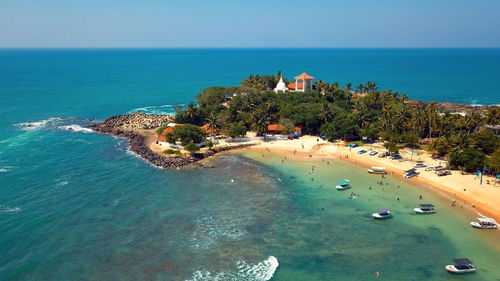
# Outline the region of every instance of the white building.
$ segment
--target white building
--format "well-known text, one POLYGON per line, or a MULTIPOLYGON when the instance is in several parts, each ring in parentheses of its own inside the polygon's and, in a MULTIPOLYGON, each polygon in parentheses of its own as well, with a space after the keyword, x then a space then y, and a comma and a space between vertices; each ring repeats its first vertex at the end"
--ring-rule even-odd
POLYGON ((282 78, 282 76, 281 76, 279 81, 275 88, 274 89, 274 90, 276 93, 280 92, 284 92, 288 89, 282 78))

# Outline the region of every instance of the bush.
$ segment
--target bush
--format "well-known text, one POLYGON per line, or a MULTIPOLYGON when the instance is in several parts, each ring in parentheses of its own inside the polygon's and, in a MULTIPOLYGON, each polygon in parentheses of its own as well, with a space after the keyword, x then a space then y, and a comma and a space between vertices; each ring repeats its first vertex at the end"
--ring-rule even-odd
POLYGON ((448 162, 451 168, 456 169, 461 169, 467 172, 474 172, 478 170, 482 170, 486 160, 485 154, 472 148, 468 148, 458 152, 453 152, 448 155, 448 162))
POLYGON ((198 126, 187 124, 181 126, 177 126, 174 128, 174 132, 172 136, 166 138, 170 141, 171 140, 175 141, 180 140, 180 141, 182 145, 186 145, 190 143, 199 143, 205 140, 205 133, 198 126))
POLYGON ((193 143, 188 143, 190 144, 184 145, 184 149, 191 153, 192 154, 193 154, 201 149, 200 148, 198 145, 197 145, 193 143))
POLYGON ((392 141, 390 141, 385 143, 384 142, 384 147, 389 151, 387 152, 394 153, 398 153, 399 151, 399 149, 396 143, 392 141))
POLYGON ((492 132, 489 130, 483 130, 483 131, 476 133, 472 134, 471 136, 474 147, 489 155, 491 155, 496 149, 500 147, 500 137, 496 135, 492 132))
POLYGON ((178 150, 170 149, 168 149, 164 151, 165 154, 169 154, 170 156, 170 154, 181 155, 182 153, 178 150))
POLYGON ((245 135, 247 130, 243 122, 239 121, 241 122, 234 123, 230 123, 223 126, 222 131, 223 134, 232 138, 241 137, 245 135))

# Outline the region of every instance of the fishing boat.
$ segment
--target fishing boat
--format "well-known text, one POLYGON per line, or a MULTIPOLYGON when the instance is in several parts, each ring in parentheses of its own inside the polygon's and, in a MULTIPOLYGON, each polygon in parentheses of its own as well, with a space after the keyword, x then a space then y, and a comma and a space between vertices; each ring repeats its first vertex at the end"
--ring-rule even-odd
POLYGON ((462 259, 454 259, 453 261, 453 265, 448 265, 444 268, 448 271, 454 273, 466 273, 475 272, 475 268, 473 264, 469 259, 465 258, 460 258, 462 259))
POLYGON ((489 218, 483 217, 481 218, 477 218, 478 221, 476 222, 470 222, 470 225, 473 227, 481 229, 496 229, 497 227, 497 223, 493 218, 489 218))
POLYGON ((391 218, 393 216, 391 210, 387 208, 381 208, 378 213, 373 213, 372 216, 373 218, 378 219, 384 219, 391 218))
POLYGON ((415 168, 424 168, 428 166, 422 161, 418 161, 412 166, 415 168))
POLYGON ((346 179, 342 180, 344 181, 339 181, 337 186, 336 184, 336 189, 339 190, 343 190, 348 189, 352 186, 350 186, 350 181, 346 179))
POLYGON ((367 169, 368 173, 373 174, 387 174, 387 172, 385 168, 383 167, 372 167, 369 169, 367 169))
POLYGON ((435 213, 434 205, 430 204, 419 204, 420 207, 414 208, 414 211, 418 214, 428 214, 435 213))
POLYGON ((411 178, 418 175, 421 172, 417 171, 414 167, 413 169, 406 170, 404 176, 406 178, 411 178))

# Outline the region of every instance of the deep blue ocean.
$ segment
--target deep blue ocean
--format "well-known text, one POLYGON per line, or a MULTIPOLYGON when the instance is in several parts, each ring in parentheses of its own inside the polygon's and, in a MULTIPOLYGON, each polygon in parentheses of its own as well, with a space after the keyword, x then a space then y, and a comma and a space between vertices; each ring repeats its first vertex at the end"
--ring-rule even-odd
POLYGON ((0 280, 271 280, 369 280, 375 271, 382 272, 385 280, 499 280, 500 273, 493 262, 500 260, 500 251, 490 243, 498 243, 498 233, 480 234, 465 226, 474 215, 446 209, 441 212, 446 218, 436 216, 429 220, 412 216, 406 211, 419 202, 413 200, 420 192, 444 209, 447 204, 418 186, 388 178, 391 185, 401 184, 403 191, 374 190, 377 197, 360 197, 359 201, 349 200, 327 186, 345 175, 358 179, 358 189, 378 181, 350 164, 339 162, 335 169, 318 164, 318 175, 314 183, 309 180, 310 163, 280 163, 278 156, 258 160, 260 156, 248 153, 225 156, 214 160, 215 169, 160 170, 152 167, 128 151, 126 142, 109 136, 92 133, 84 126, 112 115, 136 111, 152 113, 172 113, 172 105, 189 103, 202 88, 217 85, 236 85, 249 74, 274 74, 280 69, 287 79, 304 72, 326 81, 357 84, 373 81, 382 89, 393 89, 414 99, 488 105, 500 103, 500 49, 175 49, 9 50, 0 50, 0 280), (457 278, 441 270, 453 258, 463 256, 474 259, 481 268, 476 275, 457 278), (388 225, 374 224, 369 215, 376 208, 393 204, 396 191, 405 199, 393 207, 402 220, 391 220, 388 225))

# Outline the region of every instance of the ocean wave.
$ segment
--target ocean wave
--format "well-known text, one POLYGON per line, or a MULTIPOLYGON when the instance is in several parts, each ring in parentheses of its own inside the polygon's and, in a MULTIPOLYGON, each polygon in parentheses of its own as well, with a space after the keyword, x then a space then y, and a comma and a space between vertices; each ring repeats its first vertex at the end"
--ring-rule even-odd
POLYGON ((141 112, 148 114, 165 115, 172 115, 176 113, 175 108, 174 110, 174 105, 160 105, 158 106, 150 106, 142 107, 130 110, 128 113, 141 112))
POLYGON ((94 131, 86 127, 96 121, 92 119, 73 117, 51 117, 46 119, 37 121, 27 122, 20 123, 15 125, 20 129, 25 131, 48 130, 62 130, 74 132, 91 133, 94 131))
POLYGON ((66 181, 60 181, 56 183, 57 188, 58 187, 61 187, 66 185, 70 182, 66 181))
POLYGON ((0 214, 5 214, 21 212, 22 210, 22 208, 18 207, 2 206, 0 206, 0 214))
POLYGON ((190 241, 192 246, 198 248, 203 248, 207 249, 218 243, 221 240, 226 240, 233 241, 241 239, 247 232, 245 228, 247 219, 225 215, 211 215, 196 219, 196 227, 193 233, 190 241))
POLYGON ((5 173, 11 171, 5 168, 0 168, 0 173, 5 173))
POLYGON ((237 271, 233 272, 216 272, 205 270, 201 270, 194 272, 192 278, 185 281, 216 281, 266 281, 271 279, 279 265, 278 259, 273 256, 269 256, 267 259, 258 263, 251 263, 244 261, 238 261, 236 264, 237 271))

